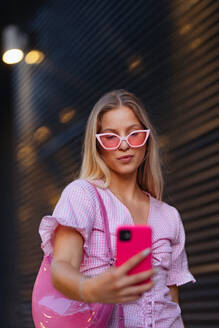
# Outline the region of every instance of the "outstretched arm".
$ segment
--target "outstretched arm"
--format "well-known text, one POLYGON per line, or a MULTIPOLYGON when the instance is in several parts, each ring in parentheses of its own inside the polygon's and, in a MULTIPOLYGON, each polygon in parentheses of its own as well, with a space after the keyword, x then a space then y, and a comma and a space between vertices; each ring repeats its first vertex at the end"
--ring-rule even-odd
POLYGON ((130 276, 126 274, 145 257, 149 254, 150 250, 149 249, 145 252, 141 252, 134 256, 118 268, 113 267, 98 275, 89 279, 84 280, 81 286, 81 282, 82 275, 79 270, 83 254, 83 238, 75 229, 59 226, 56 231, 54 243, 54 255, 51 266, 51 274, 54 287, 66 296, 72 299, 89 302, 116 303, 123 303, 137 300, 142 294, 150 289, 154 286, 154 282, 152 282, 140 285, 135 284, 147 279, 155 273, 153 269, 130 276))

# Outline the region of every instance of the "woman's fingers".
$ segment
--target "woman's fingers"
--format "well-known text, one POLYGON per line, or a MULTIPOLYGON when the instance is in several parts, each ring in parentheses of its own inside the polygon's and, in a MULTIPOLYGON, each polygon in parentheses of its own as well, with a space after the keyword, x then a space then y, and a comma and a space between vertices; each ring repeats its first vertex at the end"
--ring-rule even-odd
POLYGON ((136 274, 130 275, 126 275, 119 280, 117 286, 119 287, 117 288, 121 288, 136 284, 143 281, 148 279, 153 275, 155 274, 155 270, 153 269, 150 270, 141 272, 136 274))
POLYGON ((126 262, 119 267, 112 267, 105 272, 94 278, 88 280, 86 288, 83 290, 86 290, 89 297, 87 296, 88 302, 118 303, 123 303, 137 300, 143 293, 147 291, 153 287, 154 283, 153 281, 145 284, 137 285, 136 284, 143 282, 147 280, 155 273, 154 269, 144 271, 136 274, 130 275, 127 274, 130 270, 145 258, 151 251, 151 249, 146 249, 146 250, 137 254, 131 258, 126 262))
POLYGON ((127 297, 121 297, 118 302, 119 303, 123 303, 134 302, 138 300, 139 298, 139 296, 127 296, 129 297, 125 296, 127 297))
POLYGON ((127 297, 131 296, 140 298, 139 297, 139 295, 141 295, 152 288, 154 285, 155 284, 154 281, 149 282, 149 283, 136 286, 131 286, 126 288, 121 291, 120 295, 123 296, 127 297))
POLYGON ((148 248, 141 252, 140 252, 132 257, 118 268, 118 272, 122 275, 126 274, 128 272, 140 262, 147 256, 148 256, 152 249, 148 248))

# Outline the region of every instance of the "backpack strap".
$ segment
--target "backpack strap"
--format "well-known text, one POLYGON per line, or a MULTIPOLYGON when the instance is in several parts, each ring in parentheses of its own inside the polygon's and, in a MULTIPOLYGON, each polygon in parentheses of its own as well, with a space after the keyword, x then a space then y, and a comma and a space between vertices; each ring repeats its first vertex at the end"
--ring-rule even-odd
MULTIPOLYGON (((87 181, 88 182, 94 187, 100 206, 101 216, 103 221, 105 234, 106 236, 106 244, 108 251, 110 261, 110 265, 113 265, 114 263, 114 259, 111 244, 109 228, 109 223, 107 214, 105 206, 101 197, 95 185, 94 186, 91 182, 87 181)), ((123 308, 122 304, 117 304, 118 314, 118 327, 120 328, 124 328, 124 315, 123 308)))
POLYGON ((100 207, 101 215, 103 221, 105 234, 106 236, 106 244, 110 261, 110 265, 113 265, 114 261, 114 259, 111 244, 109 228, 109 224, 106 210, 105 206, 101 197, 97 189, 93 184, 88 181, 94 188, 99 202, 100 207))

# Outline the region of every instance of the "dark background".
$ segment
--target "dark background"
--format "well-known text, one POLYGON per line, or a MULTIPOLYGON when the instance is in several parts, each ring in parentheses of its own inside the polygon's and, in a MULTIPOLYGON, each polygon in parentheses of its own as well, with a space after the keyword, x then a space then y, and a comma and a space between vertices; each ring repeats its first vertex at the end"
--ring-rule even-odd
POLYGON ((181 287, 181 304, 186 327, 198 328, 219 327, 219 292, 218 281, 219 262, 218 173, 218 155, 219 49, 219 2, 209 0, 141 1, 82 1, 53 0, 47 1, 11 1, 0 3, 0 29, 11 23, 16 24, 31 37, 31 46, 42 51, 46 58, 38 65, 28 65, 23 61, 12 67, 0 62, 1 122, 0 136, 1 150, 1 198, 2 218, 0 282, 1 327, 19 328, 33 327, 31 315, 31 293, 42 257, 38 228, 42 216, 51 213, 64 186, 77 177, 81 159, 81 148, 86 120, 94 104, 103 93, 118 88, 125 88, 137 94, 145 104, 153 124, 158 131, 165 181, 164 200, 179 209, 185 226, 187 241, 186 246, 191 270, 198 282, 181 287), (63 114, 73 111, 74 115, 70 121, 62 122, 63 114))

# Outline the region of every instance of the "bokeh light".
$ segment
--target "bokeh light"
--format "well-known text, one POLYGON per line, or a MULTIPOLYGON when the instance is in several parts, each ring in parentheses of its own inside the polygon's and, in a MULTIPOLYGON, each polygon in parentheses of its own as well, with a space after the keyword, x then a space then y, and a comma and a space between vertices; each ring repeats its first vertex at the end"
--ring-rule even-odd
POLYGON ((8 50, 3 54, 2 59, 4 63, 9 64, 15 64, 19 62, 23 59, 24 55, 22 50, 18 49, 12 49, 8 50))
POLYGON ((28 64, 38 64, 42 62, 44 60, 45 56, 41 51, 36 50, 32 50, 30 51, 29 51, 25 57, 25 62, 28 64))

